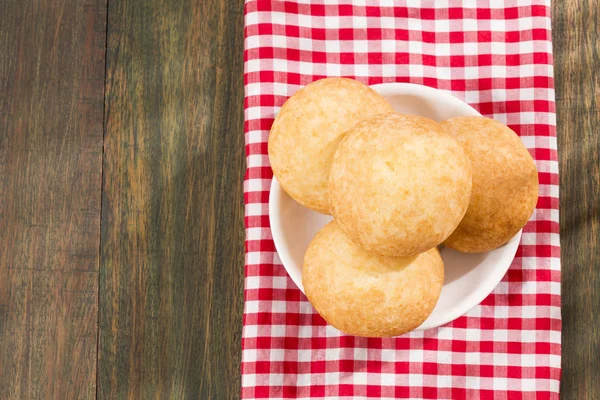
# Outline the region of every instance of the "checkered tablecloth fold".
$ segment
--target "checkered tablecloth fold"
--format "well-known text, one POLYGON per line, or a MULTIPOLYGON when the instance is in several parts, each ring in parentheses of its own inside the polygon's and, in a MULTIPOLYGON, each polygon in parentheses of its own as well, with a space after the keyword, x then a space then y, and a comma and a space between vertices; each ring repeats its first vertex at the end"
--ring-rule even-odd
POLYGON ((536 1, 451 1, 349 2, 246 1, 245 8, 245 135, 247 162, 245 185, 246 260, 245 265, 245 304, 242 346, 242 399, 313 399, 402 398, 461 399, 465 398, 558 399, 560 371, 560 254, 558 218, 558 173, 550 10, 550 0, 536 1), (268 195, 272 174, 267 153, 267 137, 276 112, 290 95, 313 80, 334 76, 352 77, 368 84, 387 82, 410 82, 434 87, 453 94, 487 115, 508 125, 517 132, 535 159, 539 171, 540 195, 535 213, 523 231, 522 242, 512 266, 498 287, 479 305, 460 318, 440 328, 387 339, 369 339, 344 335, 326 324, 287 275, 275 251, 269 226, 268 195))

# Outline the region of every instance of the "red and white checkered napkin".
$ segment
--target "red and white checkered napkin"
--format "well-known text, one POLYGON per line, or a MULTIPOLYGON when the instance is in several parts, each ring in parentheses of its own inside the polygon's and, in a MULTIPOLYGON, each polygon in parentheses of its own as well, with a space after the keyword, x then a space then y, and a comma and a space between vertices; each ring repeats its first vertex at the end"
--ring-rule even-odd
POLYGON ((359 398, 504 399, 558 398, 561 348, 559 215, 558 210, 558 174, 551 36, 550 1, 418 1, 353 3, 348 0, 339 2, 247 1, 245 7, 245 135, 248 170, 245 178, 246 226, 245 305, 243 337, 242 398, 355 399, 359 398), (327 325, 287 275, 275 251, 269 226, 267 201, 272 175, 267 154, 267 139, 274 116, 285 100, 302 86, 322 77, 348 76, 369 84, 388 82, 410 82, 434 87, 453 94, 487 115, 512 127, 531 151, 539 171, 540 195, 536 211, 523 232, 521 246, 506 276, 491 295, 464 316, 440 328, 387 339, 371 339, 348 336, 327 325))

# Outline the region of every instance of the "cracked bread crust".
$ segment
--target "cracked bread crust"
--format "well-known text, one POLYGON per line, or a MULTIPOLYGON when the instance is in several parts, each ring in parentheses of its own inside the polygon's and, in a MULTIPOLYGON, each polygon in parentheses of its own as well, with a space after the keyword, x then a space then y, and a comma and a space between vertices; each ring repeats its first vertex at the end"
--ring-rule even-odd
POLYGON ((326 214, 330 214, 328 198, 328 182, 329 170, 335 150, 347 131, 360 121, 370 116, 393 111, 392 106, 379 94, 362 83, 351 79, 341 78, 328 78, 313 82, 297 92, 286 101, 274 121, 268 139, 268 154, 274 174, 285 191, 299 203, 315 211, 326 214))
POLYGON ((365 249, 383 256, 400 257, 420 254, 442 243, 455 229, 466 212, 471 192, 471 166, 462 146, 447 130, 435 121, 419 116, 392 113, 371 117, 361 122, 351 129, 336 151, 331 168, 329 180, 330 207, 334 218, 342 230, 354 242, 365 249))
POLYGON ((499 247, 509 241, 528 221, 536 206, 538 198, 538 173, 532 157, 516 133, 500 122, 484 117, 456 117, 442 123, 457 139, 465 150, 471 162, 473 174, 473 187, 469 206, 463 219, 457 228, 445 242, 446 246, 462 252, 472 253, 488 251, 499 247))
POLYGON ((331 221, 314 238, 305 254, 302 280, 306 295, 319 314, 331 325, 348 334, 369 337, 388 337, 401 335, 415 329, 424 322, 434 309, 442 289, 444 278, 444 266, 438 250, 434 248, 420 255, 404 258, 392 258, 379 256, 366 251, 349 240, 338 227, 335 221, 331 221))

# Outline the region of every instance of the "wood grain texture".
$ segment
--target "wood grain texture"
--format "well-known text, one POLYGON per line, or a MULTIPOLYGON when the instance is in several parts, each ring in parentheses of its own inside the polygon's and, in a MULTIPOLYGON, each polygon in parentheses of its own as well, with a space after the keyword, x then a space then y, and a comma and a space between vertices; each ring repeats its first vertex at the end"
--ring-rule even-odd
POLYGON ((72 0, 0 1, 0 399, 90 399, 95 397, 96 385, 98 252, 100 236, 100 214, 105 53, 106 2, 102 0, 85 2, 72 0))
POLYGON ((563 327, 561 399, 600 399, 600 380, 597 375, 600 368, 600 160, 600 77, 600 42, 597 38, 600 31, 600 3, 596 0, 553 1, 553 34, 560 176, 560 205, 562 277, 562 309, 563 327))
POLYGON ((103 198, 102 203, 98 385, 98 399, 167 399, 239 399, 243 282, 243 194, 244 154, 243 123, 243 3, 234 1, 160 0, 122 0, 109 2, 103 198))

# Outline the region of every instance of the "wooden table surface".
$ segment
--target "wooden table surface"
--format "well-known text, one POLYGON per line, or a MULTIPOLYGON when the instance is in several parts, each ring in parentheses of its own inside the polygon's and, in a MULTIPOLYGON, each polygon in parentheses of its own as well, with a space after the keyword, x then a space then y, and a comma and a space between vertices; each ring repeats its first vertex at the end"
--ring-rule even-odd
MULTIPOLYGON (((243 106, 243 5, 241 1, 155 0, 0 0, 0 399, 113 399, 120 398, 239 399, 243 281, 243 177, 244 173, 243 106)), ((600 206, 599 183, 600 75, 600 21, 598 0, 553 1, 553 26, 561 196, 563 353, 562 399, 600 399, 600 206)))

